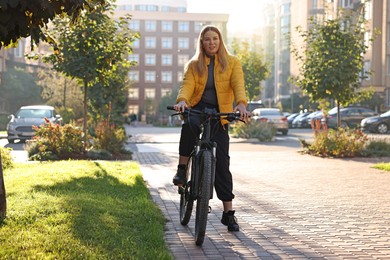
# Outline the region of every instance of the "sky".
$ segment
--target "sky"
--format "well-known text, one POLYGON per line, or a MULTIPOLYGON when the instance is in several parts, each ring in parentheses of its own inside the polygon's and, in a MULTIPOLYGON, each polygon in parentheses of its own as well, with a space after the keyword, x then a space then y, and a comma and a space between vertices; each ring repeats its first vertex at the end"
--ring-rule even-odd
POLYGON ((250 33, 255 28, 260 26, 262 21, 261 16, 262 4, 268 0, 240 0, 236 1, 226 0, 187 0, 187 11, 193 13, 193 12, 208 13, 225 13, 230 14, 229 19, 227 26, 229 31, 234 33, 240 31, 242 31, 250 33))

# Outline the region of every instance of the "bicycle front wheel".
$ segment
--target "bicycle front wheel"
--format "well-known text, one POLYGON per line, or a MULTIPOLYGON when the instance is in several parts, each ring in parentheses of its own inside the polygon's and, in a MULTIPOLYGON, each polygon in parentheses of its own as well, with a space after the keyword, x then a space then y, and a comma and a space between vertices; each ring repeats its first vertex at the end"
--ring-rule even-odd
MULTIPOLYGON (((193 206, 194 199, 191 195, 191 182, 187 181, 180 194, 180 221, 182 225, 186 225, 188 224, 191 217, 193 206)), ((193 163, 194 156, 191 156, 187 165, 187 179, 191 180, 192 171, 194 166, 193 163)))
POLYGON ((202 245, 204 240, 206 230, 208 214, 209 210, 209 200, 211 196, 212 166, 212 152, 208 150, 203 151, 200 159, 200 177, 199 190, 198 194, 196 211, 195 228, 195 241, 198 246, 202 245))

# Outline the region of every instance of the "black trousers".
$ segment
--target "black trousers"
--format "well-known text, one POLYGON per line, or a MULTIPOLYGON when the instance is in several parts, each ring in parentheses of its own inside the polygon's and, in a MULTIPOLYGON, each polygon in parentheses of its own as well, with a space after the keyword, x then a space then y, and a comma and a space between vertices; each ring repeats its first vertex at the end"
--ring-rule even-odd
MULTIPOLYGON (((217 196, 221 201, 232 201, 234 194, 232 193, 233 187, 232 175, 230 171, 229 141, 228 128, 228 124, 222 126, 219 120, 212 120, 212 141, 217 142, 216 163, 215 181, 214 185, 217 196)), ((186 120, 182 127, 179 148, 179 154, 182 156, 189 157, 194 146, 198 135, 200 131, 200 118, 196 116, 191 116, 189 120, 186 120)))

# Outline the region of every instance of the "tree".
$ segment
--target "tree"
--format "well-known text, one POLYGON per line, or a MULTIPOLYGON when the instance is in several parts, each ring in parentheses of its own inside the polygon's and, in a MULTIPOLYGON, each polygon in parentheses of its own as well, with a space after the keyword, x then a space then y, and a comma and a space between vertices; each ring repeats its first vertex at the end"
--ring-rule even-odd
POLYGON ((83 113, 82 98, 82 93, 78 82, 56 71, 46 68, 48 69, 39 69, 37 73, 37 77, 38 79, 37 83, 42 89, 41 96, 43 100, 44 98, 46 104, 51 105, 57 107, 63 107, 69 109, 74 112, 76 118, 81 118, 83 113))
POLYGON ((234 38, 232 45, 233 50, 235 55, 240 59, 243 70, 246 88, 247 98, 248 96, 249 101, 253 101, 253 100, 261 95, 261 81, 265 80, 269 76, 269 71, 268 64, 265 63, 261 54, 257 52, 249 50, 249 43, 247 42, 240 43, 234 38))
POLYGON ((3 98, 7 100, 8 106, 7 106, 9 111, 16 112, 19 107, 25 105, 33 105, 42 103, 41 94, 41 89, 35 82, 34 76, 27 72, 23 69, 18 67, 7 69, 7 71, 3 73, 3 80, 0 86, 0 92, 3 98))
POLYGON ((84 113, 83 127, 85 142, 87 137, 87 121, 88 105, 92 106, 92 110, 95 111, 95 115, 105 116, 106 111, 117 111, 110 108, 117 106, 118 98, 123 105, 123 97, 126 93, 123 89, 127 83, 125 74, 130 70, 131 63, 125 59, 132 52, 131 43, 137 39, 139 35, 130 31, 128 24, 131 18, 130 15, 115 21, 108 15, 113 7, 109 5, 96 8, 93 12, 82 14, 77 26, 69 27, 63 25, 69 21, 65 20, 56 20, 54 30, 58 38, 58 48, 60 51, 49 56, 46 60, 51 62, 55 69, 70 77, 75 78, 83 82, 83 89, 84 113), (93 99, 89 99, 88 91, 90 88, 93 99))
POLYGON ((3 171, 2 160, 2 156, 0 151, 0 221, 4 218, 6 217, 6 210, 7 206, 6 199, 6 192, 4 182, 3 171))
POLYGON ((92 10, 100 4, 105 4, 105 0, 72 0, 62 1, 40 0, 12 0, 8 1, 0 1, 0 47, 16 44, 19 38, 31 36, 32 41, 32 45, 37 44, 42 39, 51 43, 54 43, 51 38, 44 34, 41 29, 58 15, 67 14, 70 16, 72 21, 76 21, 83 9, 92 10))
POLYGON ((301 27, 297 27, 297 31, 304 40, 305 45, 302 56, 297 47, 293 46, 293 52, 298 61, 302 63, 300 69, 300 75, 291 79, 293 82, 302 89, 304 93, 308 95, 313 102, 323 100, 334 100, 338 108, 338 126, 340 126, 340 106, 346 106, 349 104, 358 102, 367 98, 371 95, 371 91, 361 89, 361 80, 367 77, 367 73, 363 72, 364 60, 364 55, 368 48, 364 41, 364 27, 365 21, 359 12, 352 12, 349 14, 343 14, 332 20, 327 20, 321 24, 312 18, 308 31, 303 31, 301 27))

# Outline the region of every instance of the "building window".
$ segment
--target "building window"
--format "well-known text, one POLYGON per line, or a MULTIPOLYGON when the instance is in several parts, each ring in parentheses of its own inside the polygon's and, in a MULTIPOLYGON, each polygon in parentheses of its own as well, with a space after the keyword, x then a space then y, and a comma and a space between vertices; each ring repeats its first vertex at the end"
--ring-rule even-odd
POLYGON ((181 49, 189 49, 189 39, 187 38, 178 38, 178 48, 181 49))
POLYGON ((189 22, 187 22, 181 21, 180 23, 179 21, 178 27, 178 31, 181 32, 189 32, 189 22))
POLYGON ((139 48, 140 46, 140 39, 135 39, 135 41, 133 43, 132 47, 135 48, 139 48))
POLYGON ((23 56, 23 52, 24 54, 23 49, 24 45, 22 41, 20 40, 18 43, 17 47, 16 47, 12 50, 14 50, 14 57, 17 58, 22 58, 23 56))
POLYGON ((145 82, 155 82, 156 80, 156 72, 154 71, 145 71, 145 82))
POLYGON ((156 38, 154 37, 146 37, 145 40, 145 48, 151 49, 155 49, 156 47, 156 38))
POLYGON ((162 71, 161 74, 161 82, 164 83, 172 83, 172 72, 170 71, 162 71))
POLYGON ((131 30, 138 31, 140 30, 140 21, 138 20, 131 20, 129 24, 129 27, 131 30))
POLYGON ((135 82, 139 82, 139 71, 130 71, 128 75, 129 75, 129 77, 130 81, 135 82))
POLYGON ((365 81, 366 80, 370 80, 371 66, 371 62, 369 61, 364 61, 363 67, 363 71, 362 73, 365 81))
POLYGON ((145 65, 156 65, 156 55, 154 54, 145 54, 145 65))
POLYGON ((161 39, 162 49, 172 49, 173 47, 173 41, 171 37, 164 37, 161 39))
POLYGON ((129 105, 128 108, 128 113, 129 115, 133 114, 137 115, 139 112, 139 106, 137 105, 129 105))
POLYGON ((170 54, 163 54, 161 57, 161 62, 163 66, 171 66, 172 64, 172 55, 170 54))
POLYGON ((156 21, 152 21, 148 20, 145 23, 145 30, 149 32, 155 32, 156 30, 156 21))
POLYGON ((199 33, 203 27, 203 23, 199 22, 195 22, 194 25, 194 29, 195 33, 199 33))
POLYGON ((134 64, 132 66, 138 65, 139 63, 139 54, 133 54, 135 53, 131 54, 130 54, 128 59, 130 59, 128 60, 134 64))
POLYGON ((352 6, 352 4, 353 0, 341 0, 341 4, 342 8, 351 8, 352 6))
POLYGON ((172 32, 173 30, 173 22, 171 21, 162 21, 161 27, 162 25, 162 31, 165 32, 172 32))
POLYGON ((180 66, 184 66, 187 62, 189 59, 189 55, 178 55, 178 65, 180 66))
POLYGON ((130 88, 128 94, 129 92, 128 97, 128 98, 132 100, 136 100, 139 99, 139 89, 137 88, 130 88))
POLYGON ((145 88, 145 99, 155 99, 156 97, 156 90, 153 88, 145 88))
POLYGON ((366 20, 371 20, 372 18, 372 2, 370 1, 366 1, 364 4, 364 16, 366 20))
POLYGON ((147 5, 136 5, 135 8, 136 11, 147 11, 147 5))
POLYGON ((170 95, 172 91, 170 88, 162 88, 161 91, 161 95, 162 97, 170 95))

